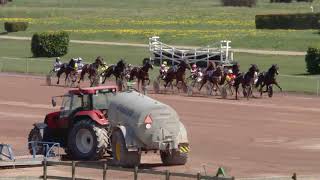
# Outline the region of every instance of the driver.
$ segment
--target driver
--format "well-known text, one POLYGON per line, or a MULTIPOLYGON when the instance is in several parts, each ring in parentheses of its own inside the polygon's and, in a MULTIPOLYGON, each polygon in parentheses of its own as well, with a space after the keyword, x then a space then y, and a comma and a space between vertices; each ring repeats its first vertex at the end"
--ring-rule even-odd
POLYGON ((159 69, 160 73, 160 77, 163 79, 165 79, 166 74, 168 70, 167 63, 168 62, 164 61, 163 62, 160 67, 160 71, 159 69))
POLYGON ((57 57, 55 60, 54 64, 53 65, 54 68, 53 69, 54 72, 56 72, 60 70, 62 63, 60 59, 60 57, 57 57))
POLYGON ((80 56, 78 59, 77 57, 77 62, 76 62, 78 70, 79 71, 81 71, 84 65, 83 60, 80 56))
POLYGON ((193 64, 191 70, 190 69, 191 75, 192 78, 196 78, 198 74, 198 69, 196 64, 193 64))
POLYGON ((76 61, 78 61, 74 58, 73 58, 69 61, 68 66, 68 67, 72 69, 72 70, 76 70, 77 69, 77 65, 76 61))
POLYGON ((227 73, 226 78, 227 83, 232 83, 233 81, 236 77, 236 75, 234 75, 232 70, 230 68, 227 73))

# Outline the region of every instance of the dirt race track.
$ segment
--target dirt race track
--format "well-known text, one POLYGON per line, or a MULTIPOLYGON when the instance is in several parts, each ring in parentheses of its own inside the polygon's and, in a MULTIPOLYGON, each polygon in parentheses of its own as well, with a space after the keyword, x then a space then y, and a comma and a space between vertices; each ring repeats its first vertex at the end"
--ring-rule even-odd
MULTIPOLYGON (((160 95, 150 94, 150 96, 170 105, 176 109, 187 129, 191 147, 190 158, 186 166, 161 167, 159 155, 151 153, 143 156, 143 163, 148 164, 156 169, 168 169, 180 172, 203 172, 205 168, 208 174, 214 174, 218 166, 223 166, 230 175, 237 177, 283 176, 290 176, 294 171, 301 175, 320 175, 320 135, 319 131, 320 123, 320 98, 313 96, 299 95, 277 94, 271 99, 266 97, 248 100, 242 99, 237 101, 232 99, 224 100, 217 97, 187 97, 183 95, 160 95)), ((29 131, 33 123, 43 121, 45 114, 53 110, 50 103, 51 96, 63 94, 67 89, 60 87, 49 87, 44 85, 44 78, 37 77, 0 74, 1 91, 0 96, 0 142, 12 144, 16 154, 23 155, 27 154, 26 144, 29 131)), ((0 170, 0 176, 16 174, 13 170, 0 170)), ((59 169, 61 173, 71 170, 59 169)), ((33 171, 26 169, 24 173, 33 171)))

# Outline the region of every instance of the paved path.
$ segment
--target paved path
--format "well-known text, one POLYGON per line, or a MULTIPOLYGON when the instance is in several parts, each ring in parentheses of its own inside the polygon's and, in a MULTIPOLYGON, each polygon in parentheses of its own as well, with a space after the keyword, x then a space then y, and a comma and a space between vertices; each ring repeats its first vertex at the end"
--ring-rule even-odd
MULTIPOLYGON (((307 52, 289 51, 276 51, 266 50, 248 49, 231 49, 235 52, 247 53, 254 54, 276 55, 298 56, 304 56, 306 53, 307 52)), ((104 45, 109 45, 124 46, 143 47, 148 47, 148 45, 147 44, 129 43, 112 42, 102 41, 94 41, 76 40, 70 40, 71 43, 84 44, 104 45)), ((4 39, 21 40, 31 40, 31 38, 29 37, 22 37, 14 36, 0 35, 0 39, 4 39)), ((199 47, 193 46, 176 46, 174 47, 181 48, 197 48, 199 47)))

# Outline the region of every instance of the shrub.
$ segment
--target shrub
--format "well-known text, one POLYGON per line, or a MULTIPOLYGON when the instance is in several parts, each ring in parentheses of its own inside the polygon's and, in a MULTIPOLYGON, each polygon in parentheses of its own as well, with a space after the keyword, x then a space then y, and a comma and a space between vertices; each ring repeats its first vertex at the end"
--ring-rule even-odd
POLYGON ((305 58, 307 71, 311 74, 320 74, 320 50, 319 48, 309 47, 305 58))
POLYGON ((255 18, 256 28, 259 29, 317 29, 320 27, 319 22, 320 17, 320 13, 306 13, 302 14, 278 14, 260 15, 256 15, 255 18))
POLYGON ((291 0, 270 0, 271 3, 275 2, 278 3, 290 3, 293 1, 291 0))
POLYGON ((28 27, 28 22, 5 22, 4 25, 6 31, 8 32, 12 32, 25 31, 28 27))
POLYGON ((62 56, 66 54, 67 54, 68 50, 69 42, 69 37, 68 33, 64 32, 57 32, 53 33, 35 33, 32 38, 31 46, 31 50, 32 52, 34 57, 53 57, 62 56))
POLYGON ((256 5, 256 1, 258 0, 221 0, 224 7, 225 6, 243 6, 252 7, 256 5))

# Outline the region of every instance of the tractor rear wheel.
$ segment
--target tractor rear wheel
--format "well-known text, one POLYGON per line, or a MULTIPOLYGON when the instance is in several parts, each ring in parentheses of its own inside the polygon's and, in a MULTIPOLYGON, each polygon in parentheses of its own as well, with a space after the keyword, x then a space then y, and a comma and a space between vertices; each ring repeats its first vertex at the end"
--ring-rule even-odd
MULTIPOLYGON (((43 141, 43 137, 42 133, 41 133, 39 128, 35 127, 34 127, 30 132, 28 136, 28 142, 35 141, 39 142, 43 141)), ((43 154, 43 146, 40 144, 34 144, 35 155, 43 154)), ((33 155, 32 143, 30 143, 29 145, 28 143, 28 148, 31 155, 33 155)))
POLYGON ((184 153, 179 151, 180 150, 172 150, 171 152, 167 151, 160 151, 160 156, 162 161, 164 165, 185 165, 187 161, 188 155, 188 153, 184 153))
POLYGON ((121 131, 119 130, 115 131, 114 131, 112 135, 112 153, 115 166, 116 165, 124 167, 131 167, 138 166, 140 163, 141 157, 141 153, 140 153, 137 151, 128 151, 127 147, 126 146, 125 140, 121 131))
POLYGON ((67 152, 69 156, 73 159, 88 160, 95 160, 103 158, 108 148, 109 143, 109 139, 107 131, 104 127, 98 125, 90 119, 86 119, 80 121, 75 124, 70 132, 68 137, 67 152))

